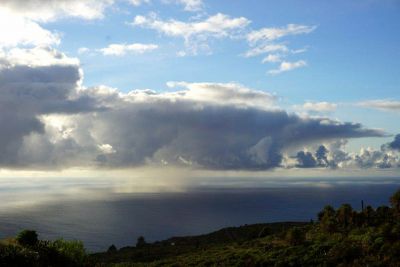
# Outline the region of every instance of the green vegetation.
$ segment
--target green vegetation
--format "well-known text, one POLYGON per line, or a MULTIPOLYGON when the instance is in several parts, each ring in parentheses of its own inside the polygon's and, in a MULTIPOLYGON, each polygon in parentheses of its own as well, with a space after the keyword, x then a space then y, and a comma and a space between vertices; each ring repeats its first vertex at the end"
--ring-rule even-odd
POLYGON ((249 225, 226 228, 206 235, 186 237, 176 237, 153 243, 147 243, 144 237, 139 237, 135 247, 128 247, 117 249, 116 245, 111 245, 107 252, 87 255, 81 242, 60 240, 52 241, 44 241, 38 240, 36 232, 31 230, 26 230, 18 234, 16 238, 7 240, 0 244, 0 266, 112 266, 116 267, 139 266, 322 266, 326 267, 335 266, 348 266, 395 267, 400 266, 400 189, 390 199, 391 206, 382 206, 375 209, 369 206, 360 211, 356 211, 348 204, 344 204, 336 209, 331 206, 325 206, 322 211, 317 214, 318 221, 314 223, 291 222, 249 225))
POLYGON ((318 213, 318 222, 302 223, 282 223, 251 225, 234 228, 227 228, 207 235, 176 238, 141 246, 123 248, 117 251, 91 255, 92 260, 99 266, 113 266, 117 267, 136 266, 327 266, 375 266, 390 267, 400 266, 400 189, 390 199, 391 207, 382 206, 375 209, 369 206, 360 211, 356 211, 348 204, 344 204, 337 209, 331 206, 325 206, 323 210, 318 213))
POLYGON ((68 267, 91 266, 94 265, 90 263, 82 242, 78 241, 67 241, 62 239, 51 241, 38 240, 38 236, 36 232, 32 230, 24 230, 17 235, 15 239, 11 239, 5 240, 0 243, 0 266, 21 267, 30 266, 35 267, 53 266, 68 267))

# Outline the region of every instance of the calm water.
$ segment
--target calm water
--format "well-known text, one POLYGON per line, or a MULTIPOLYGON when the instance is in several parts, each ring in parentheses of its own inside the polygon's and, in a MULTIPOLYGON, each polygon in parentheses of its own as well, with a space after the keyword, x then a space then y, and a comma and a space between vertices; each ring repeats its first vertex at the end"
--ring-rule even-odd
POLYGON ((273 185, 242 189, 228 188, 220 189, 208 187, 187 190, 183 192, 168 193, 164 192, 152 193, 131 193, 109 190, 110 186, 106 183, 97 184, 84 182, 58 183, 49 186, 46 182, 15 186, 10 182, 3 182, 0 188, 0 238, 13 236, 23 228, 36 229, 42 238, 54 239, 61 236, 67 239, 81 239, 90 251, 106 250, 112 243, 119 247, 134 244, 139 235, 144 235, 149 242, 175 236, 202 234, 224 227, 263 222, 288 221, 309 221, 327 203, 337 206, 345 202, 359 209, 361 200, 374 206, 388 204, 388 198, 400 185, 397 178, 386 181, 340 183, 342 182, 327 183, 317 186, 305 184, 273 185), (95 197, 87 197, 89 192, 96 192, 95 197))

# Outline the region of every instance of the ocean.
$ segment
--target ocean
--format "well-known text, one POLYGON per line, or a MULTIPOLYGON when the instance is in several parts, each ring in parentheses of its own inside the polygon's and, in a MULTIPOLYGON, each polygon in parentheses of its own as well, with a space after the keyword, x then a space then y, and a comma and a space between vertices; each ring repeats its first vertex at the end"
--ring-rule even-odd
POLYGON ((62 237, 66 239, 78 239, 83 241, 87 249, 92 252, 105 250, 114 243, 118 248, 135 244, 138 236, 143 236, 149 242, 168 238, 174 236, 182 236, 202 234, 217 230, 224 227, 248 224, 285 221, 308 221, 316 219, 316 215, 325 205, 330 204, 336 207, 343 203, 349 203, 356 209, 361 209, 361 201, 371 206, 388 205, 389 196, 400 187, 400 179, 348 180, 343 178, 320 181, 313 179, 303 179, 301 183, 290 181, 277 182, 243 187, 200 186, 172 192, 165 190, 154 192, 130 192, 133 190, 114 190, 106 180, 72 180, 39 181, 27 179, 23 182, 14 183, 11 179, 0 182, 0 239, 13 236, 23 229, 35 229, 41 239, 54 239, 62 237))

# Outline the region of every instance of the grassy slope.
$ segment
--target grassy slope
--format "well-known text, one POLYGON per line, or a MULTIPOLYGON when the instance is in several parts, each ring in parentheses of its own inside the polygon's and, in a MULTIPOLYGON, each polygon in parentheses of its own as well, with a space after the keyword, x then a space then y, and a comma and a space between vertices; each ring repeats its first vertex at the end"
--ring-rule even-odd
MULTIPOLYGON (((163 265, 172 265, 177 262, 185 262, 185 265, 198 265, 200 259, 206 259, 210 256, 214 258, 231 258, 231 251, 240 252, 258 253, 259 248, 254 247, 255 242, 262 242, 269 242, 268 238, 274 235, 278 235, 285 232, 289 229, 296 226, 301 227, 307 226, 307 223, 299 222, 286 222, 281 223, 257 224, 225 228, 209 234, 197 236, 181 237, 175 237, 162 241, 149 244, 142 248, 129 247, 121 248, 119 251, 110 253, 98 253, 91 255, 93 260, 106 266, 118 263, 122 266, 148 265, 151 263, 156 266, 160 264, 163 265), (249 246, 255 248, 248 248, 249 246)), ((265 246, 261 245, 263 251, 265 246)))

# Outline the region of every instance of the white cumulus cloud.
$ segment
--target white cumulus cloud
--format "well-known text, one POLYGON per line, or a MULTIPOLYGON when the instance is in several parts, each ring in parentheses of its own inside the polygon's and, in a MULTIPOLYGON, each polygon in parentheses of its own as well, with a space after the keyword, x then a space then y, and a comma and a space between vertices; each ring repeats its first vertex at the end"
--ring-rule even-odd
POLYGON ((145 53, 146 52, 152 51, 158 48, 158 45, 152 44, 148 44, 135 43, 131 44, 111 44, 107 47, 98 50, 104 55, 111 56, 122 56, 128 53, 141 54, 145 53))
POLYGON ((298 60, 300 61, 293 62, 283 61, 280 65, 278 69, 275 69, 268 71, 269 74, 274 75, 280 74, 280 73, 289 71, 307 66, 307 65, 306 61, 302 60, 298 60))

